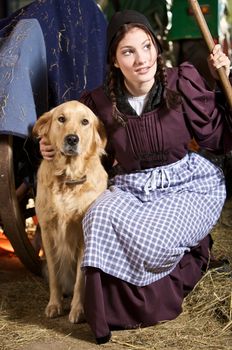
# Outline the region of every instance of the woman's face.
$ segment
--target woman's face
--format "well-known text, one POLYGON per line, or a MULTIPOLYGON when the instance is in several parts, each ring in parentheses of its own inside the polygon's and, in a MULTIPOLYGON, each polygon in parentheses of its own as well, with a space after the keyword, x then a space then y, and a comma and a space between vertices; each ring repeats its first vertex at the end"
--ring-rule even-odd
POLYGON ((115 67, 119 68, 124 76, 126 83, 130 85, 139 85, 148 83, 153 84, 155 75, 157 68, 157 59, 158 51, 151 38, 145 31, 137 27, 135 27, 130 29, 119 43, 117 48, 116 53, 115 67))

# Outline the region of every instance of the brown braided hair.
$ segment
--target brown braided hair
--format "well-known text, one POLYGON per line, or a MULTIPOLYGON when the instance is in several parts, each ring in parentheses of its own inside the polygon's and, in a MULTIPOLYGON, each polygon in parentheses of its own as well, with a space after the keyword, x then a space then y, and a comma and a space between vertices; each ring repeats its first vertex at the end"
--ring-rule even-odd
MULTIPOLYGON (((110 99, 111 99, 113 107, 113 114, 117 119, 120 113, 116 107, 116 100, 118 83, 119 81, 120 86, 124 88, 124 81, 123 76, 120 69, 115 67, 116 53, 117 47, 119 43, 125 35, 131 28, 136 27, 141 29, 145 31, 151 38, 154 45, 156 45, 155 40, 151 34, 147 27, 139 23, 134 24, 131 23, 122 25, 115 37, 109 48, 108 57, 109 63, 106 78, 106 85, 110 99)), ((161 82, 164 88, 164 101, 168 109, 176 107, 181 102, 181 97, 179 93, 168 88, 166 67, 161 53, 159 53, 157 59, 157 64, 156 81, 161 82)))
POLYGON ((168 88, 167 73, 166 66, 164 62, 164 60, 161 54, 157 56, 157 65, 156 80, 161 82, 164 87, 164 97, 167 108, 170 109, 174 108, 181 103, 181 96, 179 93, 179 92, 172 90, 168 88))

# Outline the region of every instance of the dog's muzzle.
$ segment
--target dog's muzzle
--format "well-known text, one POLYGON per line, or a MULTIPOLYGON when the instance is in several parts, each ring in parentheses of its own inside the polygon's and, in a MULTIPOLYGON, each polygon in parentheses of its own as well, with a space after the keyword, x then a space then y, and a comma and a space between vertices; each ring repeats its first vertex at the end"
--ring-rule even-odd
POLYGON ((69 134, 64 137, 63 151, 64 155, 70 155, 68 156, 76 155, 78 154, 78 150, 79 138, 76 134, 69 134))

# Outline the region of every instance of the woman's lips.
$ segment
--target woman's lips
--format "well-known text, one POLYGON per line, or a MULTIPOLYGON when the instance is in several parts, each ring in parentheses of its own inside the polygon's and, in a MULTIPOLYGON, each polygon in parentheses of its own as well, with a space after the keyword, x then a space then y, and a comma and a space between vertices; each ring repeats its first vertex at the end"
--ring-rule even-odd
POLYGON ((144 74, 148 72, 150 68, 151 67, 142 67, 144 68, 140 68, 136 70, 136 73, 139 74, 144 74))

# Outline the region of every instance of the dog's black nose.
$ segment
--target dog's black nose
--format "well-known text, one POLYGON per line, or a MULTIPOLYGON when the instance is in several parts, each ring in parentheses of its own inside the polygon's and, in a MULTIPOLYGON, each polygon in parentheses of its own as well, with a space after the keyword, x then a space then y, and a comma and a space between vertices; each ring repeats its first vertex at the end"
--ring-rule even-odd
POLYGON ((75 146, 79 141, 79 137, 76 135, 74 134, 70 134, 65 137, 65 141, 68 145, 73 146, 75 146))

